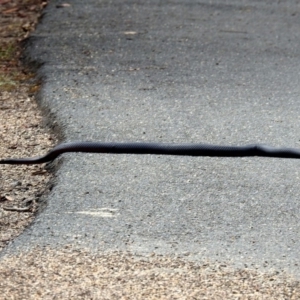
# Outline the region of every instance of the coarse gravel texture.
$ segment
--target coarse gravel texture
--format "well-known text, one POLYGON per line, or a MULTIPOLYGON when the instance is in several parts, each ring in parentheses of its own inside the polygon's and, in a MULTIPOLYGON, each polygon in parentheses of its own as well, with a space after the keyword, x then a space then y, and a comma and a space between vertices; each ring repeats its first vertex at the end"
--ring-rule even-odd
POLYGON ((62 249, 37 248, 28 253, 24 253, 17 256, 6 257, 2 260, 0 270, 0 292, 2 299, 75 299, 125 299, 300 299, 300 283, 278 272, 262 273, 245 269, 241 270, 235 270, 223 263, 218 264, 207 262, 200 264, 188 261, 178 257, 171 257, 155 255, 146 256, 138 256, 128 253, 115 252, 107 253, 94 253, 84 250, 76 250, 71 247, 62 249))
MULTIPOLYGON (((35 27, 42 9, 47 2, 39 0, 19 0, 10 1, 2 0, 0 4, 0 23, 1 27, 0 34, 0 121, 0 158, 32 156, 44 153, 55 144, 55 139, 44 125, 42 113, 38 108, 34 95, 39 89, 39 83, 35 80, 31 71, 20 63, 21 43, 35 27)), ((50 186, 51 173, 43 166, 15 166, 1 165, 0 170, 0 250, 23 231, 32 221, 38 209, 42 196, 50 186)))
MULTIPOLYGON (((37 165, 31 166, 17 166, 1 165, 0 172, 0 249, 4 247, 12 238, 20 234, 26 226, 31 223, 37 210, 43 193, 51 186, 50 182, 51 174, 44 166, 37 165)), ((28 96, 28 92, 25 87, 21 87, 17 92, 2 92, 0 96, 0 135, 1 139, 0 148, 0 157, 20 157, 36 155, 46 152, 53 144, 52 136, 45 130, 41 124, 42 117, 33 98, 28 96)))

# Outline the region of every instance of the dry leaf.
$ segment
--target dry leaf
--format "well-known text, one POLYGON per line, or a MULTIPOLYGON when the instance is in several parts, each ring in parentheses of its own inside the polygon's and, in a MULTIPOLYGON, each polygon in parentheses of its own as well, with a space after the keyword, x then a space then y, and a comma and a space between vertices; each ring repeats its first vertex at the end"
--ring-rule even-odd
POLYGON ((13 198, 9 196, 0 196, 0 200, 1 202, 8 201, 14 201, 14 198, 13 198))

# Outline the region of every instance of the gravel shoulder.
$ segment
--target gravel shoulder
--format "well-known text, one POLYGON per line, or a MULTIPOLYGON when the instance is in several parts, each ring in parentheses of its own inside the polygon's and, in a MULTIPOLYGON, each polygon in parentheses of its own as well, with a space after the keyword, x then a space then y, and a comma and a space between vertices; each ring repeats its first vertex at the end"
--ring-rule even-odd
MULTIPOLYGON (((1 40, 0 63, 0 139, 0 158, 33 156, 44 153, 54 145, 56 139, 45 126, 42 114, 38 107, 34 96, 39 89, 39 83, 34 79, 34 75, 27 67, 23 66, 20 60, 22 53, 22 43, 34 28, 46 2, 38 0, 20 1, 0 1, 0 22, 1 26, 0 35, 1 40)), ((43 166, 18 166, 14 167, 2 165, 0 171, 0 245, 0 250, 22 232, 33 220, 38 210, 40 198, 49 187, 50 180, 52 176, 43 166)))
MULTIPOLYGON (((39 247, 20 254, 6 254, 1 258, 0 273, 0 299, 67 299, 71 298, 86 299, 300 299, 300 285, 299 281, 282 272, 257 269, 245 267, 241 269, 233 268, 229 262, 191 262, 184 256, 165 256, 153 254, 143 256, 128 252, 94 252, 89 249, 77 249, 73 244, 63 248, 39 247)), ((0 125, 0 158, 33 156, 43 154, 55 144, 57 140, 45 125, 43 115, 36 102, 34 96, 40 87, 35 80, 29 80, 34 76, 19 63, 20 47, 1 60, 0 125)), ((0 247, 2 249, 32 223, 45 196, 51 188, 53 176, 45 166, 0 166, 0 247)), ((8 29, 1 31, 1 38, 8 47, 26 37, 37 21, 45 2, 37 1, 0 1, 1 9, 0 22, 8 29), (22 29, 21 33, 14 28, 22 29), (13 27, 15 31, 8 31, 13 27)))
POLYGON ((300 293, 300 284, 291 278, 277 272, 262 273, 257 271, 244 269, 236 270, 223 263, 218 264, 207 262, 200 264, 188 261, 179 257, 171 257, 155 255, 141 256, 122 252, 100 253, 94 253, 84 250, 75 249, 71 246, 63 249, 38 248, 31 252, 25 253, 2 260, 0 270, 0 290, 3 299, 21 298, 26 299, 69 299, 73 298, 82 299, 299 299, 300 293))

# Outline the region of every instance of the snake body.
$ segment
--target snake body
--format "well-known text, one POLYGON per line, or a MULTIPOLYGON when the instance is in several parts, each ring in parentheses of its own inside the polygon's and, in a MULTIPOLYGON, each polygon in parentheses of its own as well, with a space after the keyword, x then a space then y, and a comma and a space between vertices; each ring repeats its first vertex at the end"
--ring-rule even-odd
POLYGON ((102 142, 71 142, 69 143, 63 143, 58 145, 48 152, 46 155, 32 158, 12 158, 0 160, 0 164, 39 164, 52 161, 62 154, 69 152, 103 153, 120 154, 146 154, 167 155, 190 156, 228 157, 238 157, 255 156, 300 159, 300 150, 291 148, 276 148, 264 145, 254 144, 255 145, 237 146, 227 146, 203 144, 178 144, 156 143, 150 143, 138 142, 134 143, 102 142))

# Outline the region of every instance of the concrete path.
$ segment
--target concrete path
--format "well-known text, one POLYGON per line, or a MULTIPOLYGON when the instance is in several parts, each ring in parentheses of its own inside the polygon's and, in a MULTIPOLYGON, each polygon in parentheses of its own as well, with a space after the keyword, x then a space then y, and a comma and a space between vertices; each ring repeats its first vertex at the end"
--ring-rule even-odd
MULTIPOLYGON (((300 147, 299 98, 300 91, 299 76, 300 7, 297 1, 271 1, 125 0, 73 0, 68 7, 61 7, 57 1, 50 1, 40 25, 28 43, 27 52, 28 59, 42 64, 37 72, 44 82, 40 98, 41 105, 48 110, 51 122, 65 140, 186 142, 237 145, 263 143, 278 146, 300 147)), ((129 250, 135 253, 180 253, 196 260, 206 259, 232 262, 238 266, 250 265, 285 270, 299 277, 300 246, 299 233, 300 200, 299 161, 262 158, 202 158, 124 155, 69 154, 60 159, 55 185, 47 199, 47 206, 32 226, 11 245, 7 251, 32 248, 37 245, 71 245, 97 250, 129 250)))

